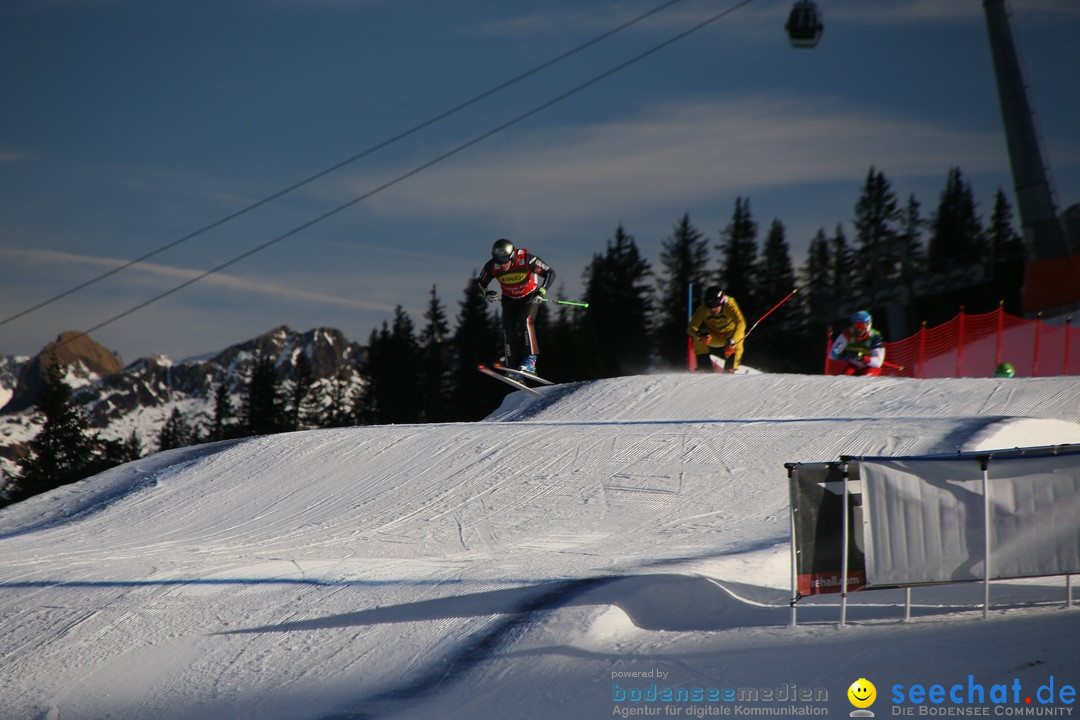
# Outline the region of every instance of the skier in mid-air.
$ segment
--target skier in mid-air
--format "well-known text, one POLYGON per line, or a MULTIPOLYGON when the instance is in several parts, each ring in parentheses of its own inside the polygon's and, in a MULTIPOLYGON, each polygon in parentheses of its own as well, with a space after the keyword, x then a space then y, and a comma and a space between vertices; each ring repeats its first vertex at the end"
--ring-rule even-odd
POLYGON ((871 314, 865 311, 858 311, 851 316, 849 326, 838 335, 830 350, 829 356, 831 360, 844 363, 843 368, 838 374, 862 376, 878 376, 885 361, 885 344, 880 331, 873 329, 871 314))
POLYGON ((499 292, 487 289, 492 280, 497 280, 501 289, 502 323, 507 367, 535 375, 537 358, 539 351, 534 325, 536 315, 547 291, 554 281, 555 273, 549 265, 524 248, 518 248, 509 240, 504 238, 496 241, 492 247, 491 258, 484 266, 477 280, 480 291, 490 303, 499 299, 499 292))
POLYGON ((706 288, 703 294, 702 303, 693 314, 687 327, 687 332, 693 340, 692 350, 695 355, 699 372, 735 372, 739 367, 743 353, 747 325, 742 312, 734 298, 727 295, 719 286, 714 285, 706 288), (712 364, 713 354, 723 357, 722 370, 712 364))

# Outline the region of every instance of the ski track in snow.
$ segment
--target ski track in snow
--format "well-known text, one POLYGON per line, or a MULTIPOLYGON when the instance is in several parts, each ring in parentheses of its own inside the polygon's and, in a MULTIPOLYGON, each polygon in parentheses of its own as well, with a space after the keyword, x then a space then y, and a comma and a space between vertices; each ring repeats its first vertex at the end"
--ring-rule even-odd
MULTIPOLYGON (((857 673, 882 641, 892 644, 897 668, 941 634, 970 647, 986 628, 971 621, 972 590, 936 590, 915 607, 921 623, 897 626, 897 593, 878 591, 856 599, 843 662, 823 663, 843 641, 834 630, 835 598, 804 600, 806 625, 787 628, 790 574, 787 462, 817 462, 845 455, 900 455, 1080 442, 1080 384, 1074 378, 931 380, 750 375, 651 375, 543 388, 541 400, 516 392, 486 422, 419 426, 379 426, 293 433, 160 453, 0 511, 0 718, 230 718, 526 718, 611 716, 610 669, 664 667, 684 683, 746 678, 787 654, 805 682, 831 682, 828 668, 857 673)), ((1080 628, 1075 614, 1044 617, 1038 607, 1060 595, 1060 588, 1030 583, 995 591, 1015 605, 993 623, 1016 623, 1042 650, 1007 636, 996 650, 942 657, 1001 675, 1003 653, 1011 649, 1018 667, 1057 667, 1056 638, 1080 628)))

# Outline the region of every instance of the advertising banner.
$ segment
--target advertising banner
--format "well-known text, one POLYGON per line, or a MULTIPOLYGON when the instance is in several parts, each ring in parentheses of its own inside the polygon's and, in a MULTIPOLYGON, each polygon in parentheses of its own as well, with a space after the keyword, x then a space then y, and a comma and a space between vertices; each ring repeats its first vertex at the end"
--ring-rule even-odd
MULTIPOLYGON (((797 597, 829 593, 840 593, 843 589, 843 539, 844 483, 842 462, 789 465, 797 597)), ((861 538, 862 520, 861 497, 857 490, 859 485, 858 480, 848 480, 848 591, 858 590, 865 585, 865 565, 861 538)), ((849 475, 857 472, 857 464, 847 464, 849 475)))
POLYGON ((866 579, 871 586, 940 583, 1073 574, 1080 573, 1080 453, 1039 456, 958 456, 946 459, 861 459, 859 464, 866 509, 866 579))

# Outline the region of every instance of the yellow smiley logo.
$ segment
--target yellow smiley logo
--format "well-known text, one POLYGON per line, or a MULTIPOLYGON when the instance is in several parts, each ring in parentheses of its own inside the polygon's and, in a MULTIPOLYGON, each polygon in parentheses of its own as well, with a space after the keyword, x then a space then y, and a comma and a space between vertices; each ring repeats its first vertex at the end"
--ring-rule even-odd
POLYGON ((852 705, 857 708, 864 709, 872 705, 876 699, 876 688, 872 683, 864 678, 860 678, 851 685, 848 690, 848 698, 852 705))

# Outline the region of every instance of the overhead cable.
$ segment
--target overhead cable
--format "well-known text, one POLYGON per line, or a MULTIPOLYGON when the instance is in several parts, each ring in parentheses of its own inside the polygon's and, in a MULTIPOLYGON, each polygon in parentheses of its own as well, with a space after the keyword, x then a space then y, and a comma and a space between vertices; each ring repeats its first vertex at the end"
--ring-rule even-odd
POLYGON ((418 174, 551 107, 681 40, 749 4, 755 0, 742 0, 726 10, 716 14, 659 44, 581 83, 543 103, 491 129, 333 209, 323 213, 308 221, 190 279, 126 310, 84 331, 88 334, 115 322, 268 248, 418 174))
POLYGON ((138 257, 133 259, 0 321, 1 326, 32 313, 173 248, 204 234, 328 175, 439 122, 548 68, 600 42, 681 1, 669 0, 660 5, 609 30, 576 47, 423 121, 346 159, 240 209, 220 219, 138 257))

